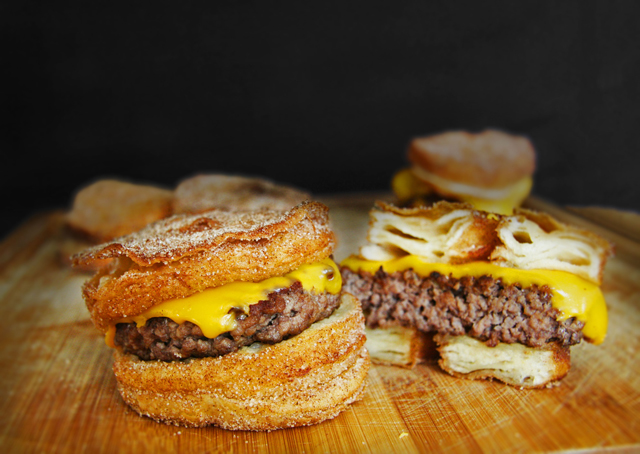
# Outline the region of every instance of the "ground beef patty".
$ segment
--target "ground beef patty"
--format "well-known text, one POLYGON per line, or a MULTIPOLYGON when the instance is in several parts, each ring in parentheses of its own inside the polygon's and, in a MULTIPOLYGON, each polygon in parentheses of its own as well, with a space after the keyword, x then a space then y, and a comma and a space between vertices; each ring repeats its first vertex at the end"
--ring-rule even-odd
POLYGON ((219 335, 213 339, 205 337, 199 327, 191 322, 177 323, 168 318, 162 317, 149 319, 145 325, 139 328, 133 323, 123 323, 116 325, 115 344, 126 353, 134 354, 144 360, 156 360, 170 361, 192 357, 211 357, 223 355, 255 342, 273 344, 300 333, 317 321, 329 317, 339 304, 339 295, 310 293, 304 290, 299 281, 288 288, 270 293, 267 299, 250 306, 249 314, 238 313, 236 330, 219 335))
POLYGON ((426 278, 421 277, 411 270, 389 274, 380 269, 374 274, 363 271, 355 272, 342 267, 343 290, 359 298, 366 318, 367 326, 372 328, 399 325, 414 327, 423 332, 434 332, 453 335, 467 335, 485 342, 490 346, 496 346, 498 342, 523 344, 532 347, 539 347, 550 342, 557 342, 563 346, 575 345, 582 340, 583 323, 572 317, 562 322, 557 321, 559 311, 551 306, 551 292, 547 286, 522 288, 517 285, 503 285, 501 280, 489 276, 454 278, 434 272, 426 278))

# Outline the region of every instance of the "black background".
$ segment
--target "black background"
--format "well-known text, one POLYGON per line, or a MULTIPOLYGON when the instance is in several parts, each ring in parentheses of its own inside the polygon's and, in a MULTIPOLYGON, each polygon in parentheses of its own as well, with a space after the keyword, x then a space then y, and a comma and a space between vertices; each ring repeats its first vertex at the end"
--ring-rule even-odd
POLYGON ((405 148, 412 137, 453 129, 479 130, 492 126, 531 137, 538 153, 534 193, 560 204, 607 206, 640 210, 640 192, 637 185, 640 112, 640 1, 532 1, 260 2, 236 1, 149 3, 70 2, 4 2, 0 8, 3 78, 0 104, 4 114, 0 146, 4 171, 0 183, 4 201, 1 227, 3 236, 34 211, 68 206, 76 189, 98 177, 111 176, 172 186, 187 176, 207 171, 260 175, 320 193, 387 189, 393 172, 405 165, 405 148))

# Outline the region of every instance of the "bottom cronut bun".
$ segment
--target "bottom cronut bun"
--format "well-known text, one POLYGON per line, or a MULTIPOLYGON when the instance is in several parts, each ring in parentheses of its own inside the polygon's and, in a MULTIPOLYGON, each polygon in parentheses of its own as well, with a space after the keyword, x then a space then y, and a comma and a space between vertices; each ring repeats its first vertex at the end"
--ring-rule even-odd
POLYGON ((492 348, 483 342, 468 336, 435 335, 429 336, 412 328, 394 326, 386 328, 366 328, 367 338, 366 345, 373 363, 378 364, 411 368, 416 364, 427 360, 434 361, 438 358, 438 363, 443 370, 454 376, 469 379, 495 379, 516 387, 525 388, 551 387, 567 375, 570 368, 570 350, 555 343, 548 344, 541 348, 534 348, 516 343, 511 344, 499 343, 492 348))
POLYGON ((554 343, 547 345, 543 348, 531 348, 518 343, 510 344, 501 343, 491 348, 484 343, 468 336, 459 336, 437 335, 434 338, 438 345, 438 350, 441 356, 439 363, 442 368, 452 375, 472 379, 496 379, 513 386, 527 388, 547 387, 551 386, 563 378, 568 372, 570 368, 570 355, 568 347, 562 347, 554 343))
POLYGON ((141 414, 161 422, 190 427, 213 425, 232 430, 269 430, 315 424, 333 418, 363 396, 369 365, 369 357, 365 344, 364 320, 358 301, 349 294, 343 294, 340 307, 328 318, 315 323, 301 334, 273 345, 256 343, 224 356, 169 362, 140 360, 137 356, 115 352, 114 368, 119 390, 125 402, 141 414))

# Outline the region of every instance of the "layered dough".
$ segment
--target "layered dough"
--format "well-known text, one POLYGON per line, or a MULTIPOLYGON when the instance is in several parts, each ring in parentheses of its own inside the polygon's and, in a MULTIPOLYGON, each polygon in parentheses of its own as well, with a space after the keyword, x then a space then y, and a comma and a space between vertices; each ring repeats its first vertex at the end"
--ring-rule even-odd
POLYGON ((450 374, 470 379, 496 379, 513 386, 525 388, 535 388, 552 386, 564 377, 570 369, 570 355, 569 348, 560 346, 555 343, 548 344, 543 348, 532 348, 516 343, 511 344, 501 343, 494 347, 489 347, 482 342, 467 336, 451 336, 438 334, 435 337, 440 355, 439 365, 450 374))
POLYGON ((540 269, 565 271, 597 284, 601 283, 604 266, 613 249, 609 242, 591 232, 558 222, 547 214, 525 209, 517 209, 512 216, 501 215, 475 210, 468 204, 439 202, 430 207, 400 208, 379 201, 370 213, 371 221, 367 244, 361 248, 361 256, 367 260, 384 261, 408 255, 415 255, 434 263, 459 264, 482 260, 499 266, 527 270, 540 269))
POLYGON ((142 361, 134 356, 115 353, 114 370, 123 399, 140 414, 162 422, 192 427, 211 425, 233 430, 268 430, 314 424, 334 417, 363 396, 369 364, 369 356, 365 344, 364 320, 358 301, 349 294, 342 294, 340 307, 328 318, 318 322, 297 336, 273 345, 253 344, 222 357, 170 362, 142 361))

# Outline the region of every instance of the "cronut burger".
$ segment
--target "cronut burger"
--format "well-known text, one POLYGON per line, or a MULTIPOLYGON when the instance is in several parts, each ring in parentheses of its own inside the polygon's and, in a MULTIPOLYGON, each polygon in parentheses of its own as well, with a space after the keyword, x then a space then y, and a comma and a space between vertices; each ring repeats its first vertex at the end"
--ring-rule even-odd
POLYGON ((318 202, 305 202, 287 211, 230 212, 218 210, 192 215, 176 215, 150 225, 140 231, 90 249, 74 258, 76 265, 112 257, 112 263, 85 283, 82 291, 93 322, 115 350, 113 368, 123 400, 141 414, 159 421, 193 427, 212 425, 235 430, 268 430, 313 424, 336 416, 363 395, 370 360, 365 345, 364 320, 358 301, 349 295, 340 296, 341 278, 338 267, 331 258, 336 238, 329 226, 328 209, 318 202))
POLYGON ((536 153, 533 145, 527 137, 517 135, 494 129, 488 129, 477 133, 462 130, 450 131, 428 136, 414 138, 409 144, 406 155, 411 165, 397 172, 392 179, 391 186, 397 198, 397 203, 402 206, 412 206, 429 205, 440 200, 469 203, 477 209, 505 214, 512 214, 514 208, 520 206, 530 193, 533 183, 532 177, 535 170, 536 153))
POLYGON ((356 255, 346 258, 341 264, 344 290, 360 299, 366 319, 369 352, 375 362, 412 367, 420 357, 422 345, 434 340, 440 356, 439 363, 444 370, 454 375, 474 379, 496 379, 517 387, 543 387, 557 383, 570 369, 570 347, 584 340, 597 344, 603 342, 607 331, 607 308, 599 287, 606 260, 613 251, 609 243, 595 234, 560 223, 548 215, 518 208, 513 215, 501 215, 475 210, 468 204, 441 202, 427 208, 401 208, 379 201, 370 212, 371 219, 367 242, 356 255))

